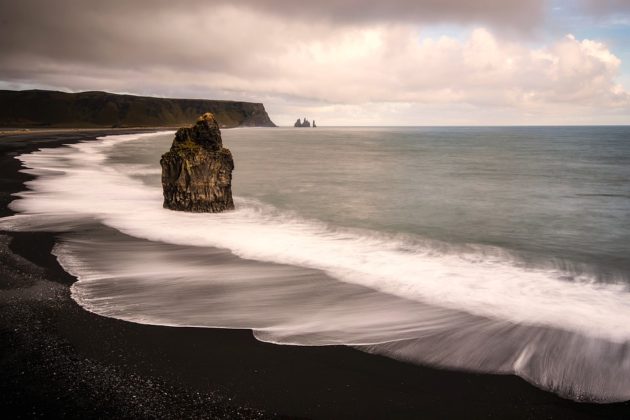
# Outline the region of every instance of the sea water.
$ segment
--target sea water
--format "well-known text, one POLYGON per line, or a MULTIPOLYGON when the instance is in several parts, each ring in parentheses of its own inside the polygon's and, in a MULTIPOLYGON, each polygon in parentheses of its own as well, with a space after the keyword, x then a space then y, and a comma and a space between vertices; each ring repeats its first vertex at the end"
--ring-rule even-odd
POLYGON ((162 209, 159 157, 170 147, 173 132, 115 136, 19 156, 29 172, 37 177, 11 206, 19 214, 0 221, 1 228, 20 230, 52 230, 61 233, 54 251, 63 267, 80 280, 71 287, 74 299, 88 310, 105 316, 159 325, 252 329, 257 339, 280 344, 305 345, 346 345, 410 362, 485 372, 517 374, 538 386, 572 399, 604 402, 630 400, 630 127, 465 127, 387 128, 247 129, 223 130, 223 140, 235 157, 233 188, 237 210, 220 214, 190 214, 162 209))

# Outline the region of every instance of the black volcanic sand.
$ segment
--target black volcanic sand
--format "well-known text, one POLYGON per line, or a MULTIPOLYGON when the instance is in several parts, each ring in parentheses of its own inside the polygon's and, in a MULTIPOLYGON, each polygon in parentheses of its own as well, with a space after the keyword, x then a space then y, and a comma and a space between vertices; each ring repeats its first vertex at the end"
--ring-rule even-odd
MULTIPOLYGON (((441 370, 408 364, 341 346, 319 347, 280 346, 256 341, 250 331, 148 326, 101 317, 85 311, 70 298, 69 285, 76 279, 64 272, 50 252, 55 240, 55 234, 0 232, 0 409, 3 417, 130 418, 262 418, 279 416, 317 418, 611 418, 630 419, 630 402, 605 405, 575 403, 537 389, 516 376, 487 375, 441 370)), ((12 199, 11 194, 25 189, 23 183, 31 177, 18 171, 21 165, 13 156, 41 148, 89 139, 112 132, 108 131, 36 133, 0 137, 0 217, 13 214, 6 206, 12 199)))

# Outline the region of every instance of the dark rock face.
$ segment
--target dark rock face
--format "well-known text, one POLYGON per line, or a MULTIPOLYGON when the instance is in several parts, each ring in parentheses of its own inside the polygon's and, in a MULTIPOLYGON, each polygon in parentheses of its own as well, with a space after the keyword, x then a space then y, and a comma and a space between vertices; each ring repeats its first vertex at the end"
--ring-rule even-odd
POLYGON ((71 128, 106 127, 177 127, 188 123, 205 112, 212 112, 221 127, 255 126, 274 127, 262 103, 192 99, 174 99, 112 94, 105 92, 92 92, 70 93, 40 90, 14 91, 0 90, 0 126, 16 128, 37 127, 67 127, 71 128))
POLYGON ((294 123, 294 127, 311 127, 311 125, 309 121, 304 117, 303 121, 302 121, 298 118, 296 122, 294 123))
POLYGON ((162 167, 162 181, 164 197, 164 207, 169 209, 193 212, 220 212, 234 209, 231 187, 232 173, 234 165, 231 153, 227 148, 223 148, 220 130, 217 122, 212 113, 206 113, 199 118, 194 126, 186 128, 181 128, 177 131, 170 151, 162 155, 160 163, 162 167))

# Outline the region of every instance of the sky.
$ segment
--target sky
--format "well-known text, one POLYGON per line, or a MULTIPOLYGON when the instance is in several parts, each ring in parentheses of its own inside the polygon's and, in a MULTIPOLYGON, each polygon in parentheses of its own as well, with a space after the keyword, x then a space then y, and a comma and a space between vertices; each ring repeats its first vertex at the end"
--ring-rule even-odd
POLYGON ((164 97, 244 100, 264 103, 274 123, 291 126, 299 116, 317 120, 318 125, 498 125, 630 124, 630 0, 322 0, 305 2, 293 0, 107 0, 0 0, 0 89, 53 89, 71 92, 94 90, 164 97))

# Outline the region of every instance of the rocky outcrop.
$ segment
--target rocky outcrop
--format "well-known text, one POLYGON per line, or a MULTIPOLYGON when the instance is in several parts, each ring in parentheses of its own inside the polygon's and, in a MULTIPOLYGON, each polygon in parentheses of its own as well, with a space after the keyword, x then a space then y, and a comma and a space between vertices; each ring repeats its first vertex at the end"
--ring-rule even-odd
POLYGON ((16 128, 36 127, 75 128, 144 127, 179 127, 189 123, 205 112, 212 112, 220 127, 260 126, 275 127, 262 103, 195 99, 177 99, 121 95, 104 92, 92 92, 70 93, 40 90, 13 91, 0 89, 0 126, 16 128))
POLYGON ((298 118, 294 125, 294 127, 311 127, 311 125, 309 121, 305 118, 302 121, 298 118))
POLYGON ((164 197, 164 207, 169 209, 193 212, 219 212, 234 209, 231 187, 232 173, 234 165, 231 153, 228 149, 223 147, 219 125, 212 113, 206 113, 199 118, 193 127, 181 128, 177 131, 170 150, 162 156, 160 163, 162 167, 162 182, 164 197))

